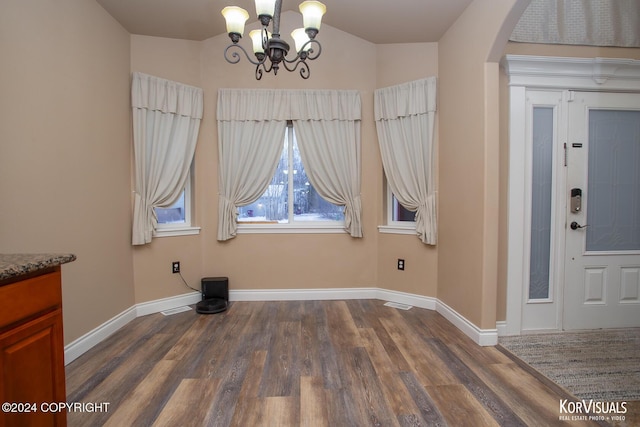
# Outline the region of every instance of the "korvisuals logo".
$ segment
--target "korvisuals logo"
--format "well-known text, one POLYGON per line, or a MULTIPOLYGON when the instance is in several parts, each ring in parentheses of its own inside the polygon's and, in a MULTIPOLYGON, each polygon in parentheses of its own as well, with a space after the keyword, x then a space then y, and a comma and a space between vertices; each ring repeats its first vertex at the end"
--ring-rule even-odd
POLYGON ((579 420, 586 421, 624 421, 627 410, 627 402, 613 402, 589 400, 571 401, 562 398, 559 402, 559 419, 566 421, 575 421, 579 420))

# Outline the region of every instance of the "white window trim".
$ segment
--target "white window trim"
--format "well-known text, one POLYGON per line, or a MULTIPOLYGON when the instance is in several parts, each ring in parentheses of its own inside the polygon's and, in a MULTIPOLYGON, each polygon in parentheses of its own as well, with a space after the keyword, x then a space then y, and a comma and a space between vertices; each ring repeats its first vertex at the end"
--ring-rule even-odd
POLYGON ((181 226, 175 227, 172 228, 166 227, 155 229, 153 236, 156 237, 172 237, 177 236, 198 235, 201 229, 200 227, 188 226, 181 226))
POLYGON ((415 221, 396 221, 392 220, 393 216, 393 194, 391 189, 387 183, 386 190, 386 224, 378 226, 379 233, 410 235, 417 235, 415 221))
POLYGON ((193 165, 189 172, 184 190, 185 196, 184 204, 185 206, 185 222, 181 224, 173 223, 157 224, 155 231, 154 229, 153 237, 173 237, 178 236, 199 235, 201 228, 193 225, 192 226, 193 218, 192 189, 193 165))
POLYGON ((338 222, 335 224, 331 224, 309 223, 299 222, 291 224, 244 224, 239 221, 237 229, 237 234, 336 234, 347 233, 342 222, 338 222))
POLYGON ((415 224, 411 226, 391 225, 384 225, 378 226, 379 233, 392 234, 413 235, 417 235, 415 224))

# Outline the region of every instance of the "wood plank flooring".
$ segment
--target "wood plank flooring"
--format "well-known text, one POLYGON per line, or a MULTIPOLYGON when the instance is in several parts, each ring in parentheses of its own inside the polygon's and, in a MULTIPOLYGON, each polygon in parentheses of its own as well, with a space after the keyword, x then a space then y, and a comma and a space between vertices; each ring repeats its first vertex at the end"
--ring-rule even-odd
POLYGON ((519 426, 598 425, 587 422, 559 422, 559 401, 571 397, 557 387, 521 366, 496 347, 479 347, 436 312, 417 308, 406 311, 388 307, 378 300, 335 301, 233 302, 225 313, 200 316, 193 311, 167 316, 156 314, 138 318, 67 366, 67 402, 110 402, 107 412, 69 412, 69 426, 385 426, 519 426))

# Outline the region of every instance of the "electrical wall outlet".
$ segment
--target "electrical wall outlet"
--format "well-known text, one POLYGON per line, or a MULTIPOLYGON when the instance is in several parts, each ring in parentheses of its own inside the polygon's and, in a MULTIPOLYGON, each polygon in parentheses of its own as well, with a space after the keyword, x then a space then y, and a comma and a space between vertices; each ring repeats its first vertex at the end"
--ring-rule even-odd
POLYGON ((398 259, 397 262, 397 269, 400 270, 404 270, 405 266, 405 260, 403 259, 398 259))
POLYGON ((172 273, 180 273, 180 263, 179 261, 176 261, 172 262, 172 273))

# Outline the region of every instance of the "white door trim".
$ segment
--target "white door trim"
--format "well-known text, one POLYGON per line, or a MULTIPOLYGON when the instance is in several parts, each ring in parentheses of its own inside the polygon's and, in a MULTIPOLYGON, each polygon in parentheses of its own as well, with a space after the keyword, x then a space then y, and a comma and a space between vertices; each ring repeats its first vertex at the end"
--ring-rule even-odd
POLYGON ((525 234, 529 229, 527 207, 527 198, 531 191, 527 186, 526 172, 527 168, 526 145, 526 90, 533 89, 577 90, 640 93, 640 60, 603 58, 577 58, 506 55, 500 63, 509 80, 510 101, 509 132, 508 210, 507 267, 507 294, 506 323, 502 329, 506 335, 518 335, 522 333, 522 319, 523 285, 528 279, 525 275, 529 270, 527 257, 529 237, 525 234))

